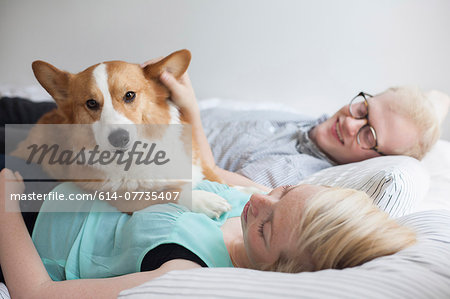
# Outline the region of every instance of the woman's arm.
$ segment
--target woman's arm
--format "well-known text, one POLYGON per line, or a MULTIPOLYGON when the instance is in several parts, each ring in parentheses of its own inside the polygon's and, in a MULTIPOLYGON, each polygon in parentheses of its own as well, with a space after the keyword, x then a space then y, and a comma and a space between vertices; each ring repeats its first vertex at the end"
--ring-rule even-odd
POLYGON ((85 279, 56 282, 52 281, 47 272, 28 233, 20 212, 5 212, 5 200, 13 193, 22 193, 24 189, 21 176, 17 173, 13 173, 9 170, 5 169, 0 172, 0 262, 7 286, 12 297, 13 298, 116 298, 120 291, 139 285, 147 281, 160 276, 172 270, 181 270, 201 267, 193 262, 179 259, 167 262, 155 271, 135 273, 107 279, 85 279))
POLYGON ((192 125, 192 135, 198 145, 203 161, 221 177, 228 185, 251 186, 268 192, 272 189, 256 183, 241 175, 219 168, 216 164, 202 125, 199 108, 191 82, 187 73, 183 74, 177 81, 170 73, 164 72, 160 78, 161 82, 170 90, 172 99, 179 109, 184 118, 192 125))

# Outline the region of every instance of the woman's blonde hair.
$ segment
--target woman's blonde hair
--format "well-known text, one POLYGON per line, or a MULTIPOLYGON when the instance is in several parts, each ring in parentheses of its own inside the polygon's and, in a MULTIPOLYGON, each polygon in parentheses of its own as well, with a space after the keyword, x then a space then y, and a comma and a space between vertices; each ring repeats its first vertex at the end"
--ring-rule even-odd
POLYGON ((417 87, 394 87, 390 88, 385 92, 391 92, 396 95, 390 103, 390 108, 402 115, 413 122, 418 131, 418 142, 405 149, 398 149, 394 151, 394 154, 411 156, 417 159, 421 160, 436 142, 439 138, 440 134, 440 124, 438 115, 432 102, 429 98, 429 94, 424 93, 417 87))
POLYGON ((278 261, 271 265, 264 266, 262 270, 293 273, 305 271, 316 271, 324 269, 340 269, 357 266, 376 258, 393 254, 409 246, 413 245, 416 241, 415 233, 411 229, 400 225, 386 213, 378 209, 365 193, 351 189, 331 188, 320 192, 306 201, 303 211, 299 216, 300 220, 297 227, 293 231, 292 239, 295 243, 297 248, 295 257, 282 253, 278 261))

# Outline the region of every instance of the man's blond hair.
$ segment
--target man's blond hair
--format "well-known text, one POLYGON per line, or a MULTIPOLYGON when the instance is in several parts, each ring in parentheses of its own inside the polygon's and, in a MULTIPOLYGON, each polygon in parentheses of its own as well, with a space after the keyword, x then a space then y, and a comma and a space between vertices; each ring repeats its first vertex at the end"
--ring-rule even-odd
POLYGON ((418 133, 418 141, 408 148, 394 149, 394 154, 411 156, 417 159, 421 160, 425 155, 437 141, 440 135, 440 124, 438 116, 434 106, 428 94, 422 92, 419 88, 402 86, 389 88, 386 92, 391 92, 396 95, 390 103, 390 108, 394 111, 412 121, 416 128, 418 133))

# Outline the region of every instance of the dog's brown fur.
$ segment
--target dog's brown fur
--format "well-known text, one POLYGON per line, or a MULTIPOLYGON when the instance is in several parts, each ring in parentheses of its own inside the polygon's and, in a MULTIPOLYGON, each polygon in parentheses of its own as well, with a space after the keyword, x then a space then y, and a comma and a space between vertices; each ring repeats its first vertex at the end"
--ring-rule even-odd
MULTIPOLYGON (((158 62, 147 66, 143 68, 136 64, 131 64, 120 61, 105 62, 107 70, 109 91, 114 109, 124 115, 135 124, 169 124, 170 114, 168 99, 170 95, 168 90, 159 80, 160 74, 164 71, 170 72, 177 78, 183 75, 187 69, 191 56, 189 51, 181 50, 170 55, 158 62), (124 94, 131 90, 136 93, 136 99, 130 103, 123 102, 124 94)), ((93 72, 99 64, 94 65, 79 73, 73 74, 63 71, 43 61, 35 61, 32 65, 35 76, 42 86, 47 90, 57 103, 57 108, 45 114, 39 119, 38 124, 91 124, 99 120, 103 109, 92 110, 86 106, 87 99, 95 99, 99 104, 100 108, 103 107, 103 96, 94 79, 93 72)), ((193 163, 200 165, 203 170, 203 174, 207 180, 222 182, 221 180, 208 165, 201 160, 196 142, 193 137, 192 142, 192 149, 193 163)), ((128 212, 144 208, 154 202, 149 201, 135 204, 133 208, 119 204, 115 204, 120 210, 128 212)), ((30 134, 26 144, 34 143, 32 139, 40 140, 45 139, 45 132, 41 131, 30 134)), ((26 152, 19 146, 14 155, 24 158, 26 152)), ((96 190, 96 181, 91 181, 83 186, 92 190, 96 190)), ((183 125, 188 123, 181 113, 180 121, 183 125)), ((58 173, 49 173, 52 175, 58 177, 58 173)), ((170 186, 173 191, 178 186, 170 186)), ((88 138, 88 136, 79 136, 79 138, 88 138)), ((123 192, 132 190, 118 190, 123 192)))

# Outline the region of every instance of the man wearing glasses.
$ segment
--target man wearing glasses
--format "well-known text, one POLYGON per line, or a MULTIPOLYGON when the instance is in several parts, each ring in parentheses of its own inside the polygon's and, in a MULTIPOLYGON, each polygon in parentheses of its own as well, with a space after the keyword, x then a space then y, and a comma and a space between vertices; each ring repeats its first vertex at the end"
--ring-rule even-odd
MULTIPOLYGON (((440 118, 432 102, 430 93, 424 93, 417 88, 411 87, 392 88, 374 96, 361 92, 351 99, 350 103, 343 107, 332 116, 312 120, 298 115, 273 111, 259 111, 243 112, 226 109, 213 109, 203 110, 200 119, 195 96, 186 73, 179 82, 169 75, 160 78, 172 93, 172 100, 180 107, 181 113, 191 119, 198 143, 203 146, 202 155, 227 183, 243 185, 236 173, 245 177, 258 184, 274 188, 281 185, 297 183, 309 175, 330 166, 355 162, 386 155, 407 155, 420 160, 438 139, 440 132, 440 121, 445 115, 440 118)), ((447 95, 437 92, 444 101, 446 110, 450 101, 447 95)))

